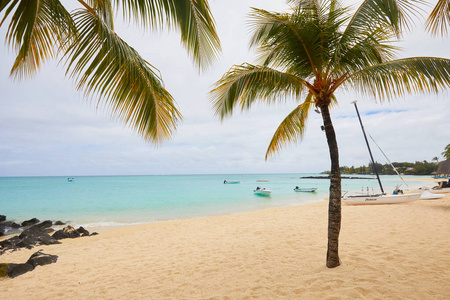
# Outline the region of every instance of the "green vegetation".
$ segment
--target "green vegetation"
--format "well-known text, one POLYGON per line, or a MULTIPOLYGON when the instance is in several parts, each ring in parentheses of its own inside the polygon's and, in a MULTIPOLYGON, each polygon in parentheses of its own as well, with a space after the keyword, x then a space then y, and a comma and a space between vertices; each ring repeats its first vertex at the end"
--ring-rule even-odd
POLYGON ((0 278, 3 277, 8 277, 6 271, 7 273, 8 264, 4 263, 0 263, 0 278))
MULTIPOLYGON (((396 168, 398 172, 407 175, 429 175, 433 172, 437 170, 438 164, 434 162, 427 162, 426 160, 422 162, 416 161, 415 163, 403 162, 393 162, 392 165, 396 168)), ((365 165, 358 167, 351 166, 351 167, 344 166, 340 167, 341 174, 374 174, 373 164, 369 163, 367 166, 365 165)), ((376 169, 380 175, 393 175, 397 174, 393 169, 390 164, 384 164, 375 163, 376 169)))
MULTIPOLYGON (((250 25, 253 32, 250 44, 258 51, 258 61, 254 64, 246 63, 234 66, 217 81, 210 94, 215 112, 221 119, 231 116, 235 107, 241 110, 248 110, 255 104, 259 102, 270 104, 285 103, 287 99, 293 99, 299 104, 281 123, 275 133, 267 149, 266 158, 280 151, 282 147, 289 143, 301 140, 304 134, 309 114, 314 111, 320 114, 323 120, 323 130, 326 136, 331 163, 328 229, 328 244, 326 264, 330 268, 339 266, 338 244, 341 222, 341 177, 337 141, 331 118, 330 110, 339 103, 335 91, 355 91, 362 95, 368 95, 380 102, 407 95, 422 93, 437 93, 442 89, 450 87, 450 59, 427 57, 402 58, 397 59, 395 55, 399 49, 393 44, 401 35, 404 28, 408 28, 415 7, 407 0, 365 0, 353 14, 349 7, 342 7, 339 0, 287 0, 292 10, 288 13, 280 13, 252 8, 250 25)), ((351 101, 347 98, 341 98, 345 104, 351 101)))
POLYGON ((449 159, 450 157, 450 144, 449 144, 445 147, 445 151, 443 153, 442 151, 442 156, 446 158, 444 159, 449 159))

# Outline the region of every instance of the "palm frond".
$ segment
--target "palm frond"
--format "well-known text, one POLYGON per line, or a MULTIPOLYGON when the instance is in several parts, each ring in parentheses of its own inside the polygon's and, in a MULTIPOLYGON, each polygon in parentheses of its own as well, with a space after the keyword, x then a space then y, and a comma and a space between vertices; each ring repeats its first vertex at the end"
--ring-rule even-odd
POLYGON ((291 14, 284 14, 272 13, 264 10, 253 8, 250 16, 251 20, 250 24, 250 28, 254 33, 251 39, 250 47, 257 46, 256 50, 260 56, 260 60, 264 60, 264 64, 275 68, 286 69, 295 65, 297 67, 310 74, 316 74, 317 70, 316 66, 317 48, 319 42, 318 37, 318 26, 316 26, 317 15, 311 20, 310 12, 307 13, 303 11, 303 17, 298 17, 291 14))
POLYGON ((280 151, 282 147, 288 143, 296 141, 303 138, 304 133, 306 129, 306 123, 310 109, 315 105, 311 102, 313 98, 311 94, 308 94, 305 100, 302 104, 298 106, 284 119, 277 129, 267 149, 265 158, 266 160, 271 156, 280 151))
POLYGON ((113 9, 111 0, 88 0, 88 1, 93 9, 95 10, 98 15, 108 27, 114 30, 114 20, 113 9))
POLYGON ((215 24, 207 0, 181 0, 177 1, 171 0, 116 0, 116 4, 122 6, 126 18, 138 20, 143 26, 158 27, 165 23, 170 27, 175 28, 181 32, 181 41, 184 46, 198 67, 206 67, 212 64, 217 57, 221 48, 219 39, 216 31, 215 24))
POLYGON ((441 89, 450 88, 450 59, 423 57, 408 58, 390 61, 367 68, 352 75, 348 81, 348 85, 355 88, 361 93, 370 95, 380 100, 385 99, 389 100, 395 97, 400 97, 409 94, 431 92, 436 93, 441 89))
POLYGON ((450 4, 449 0, 438 0, 438 1, 435 7, 428 18, 425 25, 428 31, 437 36, 439 32, 444 36, 448 36, 448 28, 450 25, 450 4))
POLYGON ((246 110, 250 108, 252 104, 259 100, 268 103, 272 103, 281 99, 285 99, 290 96, 298 98, 305 87, 306 83, 295 76, 266 67, 262 66, 256 66, 248 64, 235 66, 226 73, 220 80, 216 82, 215 87, 210 93, 210 97, 216 115, 223 119, 231 114, 235 106, 240 106, 241 110, 246 110))
MULTIPOLYGON (((366 31, 371 31, 371 28, 378 27, 390 28, 397 36, 401 35, 404 29, 410 30, 410 24, 413 24, 412 19, 422 11, 418 8, 426 2, 423 0, 365 0, 359 7, 346 28, 346 32, 351 32, 350 36, 355 36, 355 32, 358 32, 363 37, 366 31)), ((347 33, 344 33, 343 38, 347 37, 347 33)))
POLYGON ((113 115, 131 126, 147 141, 159 142, 168 138, 175 129, 181 117, 172 97, 164 87, 162 81, 147 62, 132 48, 116 35, 98 15, 88 10, 79 10, 73 15, 79 32, 77 39, 68 50, 65 57, 68 62, 67 73, 77 81, 77 88, 84 91, 86 97, 97 96, 112 108, 113 115))
POLYGON ((394 37, 392 32, 387 32, 380 28, 373 31, 362 38, 354 38, 345 42, 341 40, 342 44, 339 44, 339 50, 335 54, 334 58, 330 62, 328 68, 335 77, 339 77, 340 75, 345 73, 352 74, 368 67, 386 62, 395 58, 395 53, 398 47, 392 45, 391 38, 394 37))
POLYGON ((11 12, 14 11, 8 29, 6 36, 7 43, 18 52, 17 56, 11 71, 11 76, 18 78, 28 77, 34 75, 37 71, 39 67, 44 61, 54 57, 57 50, 63 46, 67 38, 75 31, 72 18, 59 1, 55 0, 37 0, 33 1, 26 0, 2 1, 0 8, 4 9, 9 2, 10 6, 6 9, 4 18, 2 23, 11 12))

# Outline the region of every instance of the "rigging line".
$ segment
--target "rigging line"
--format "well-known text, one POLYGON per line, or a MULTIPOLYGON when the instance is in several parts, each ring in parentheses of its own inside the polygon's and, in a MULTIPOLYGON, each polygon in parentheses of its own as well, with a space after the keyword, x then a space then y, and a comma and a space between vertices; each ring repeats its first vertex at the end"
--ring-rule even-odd
POLYGON ((404 183, 405 183, 406 186, 409 187, 407 183, 404 180, 395 167, 391 162, 389 159, 380 147, 376 142, 373 137, 369 134, 368 134, 369 136, 381 152, 387 160, 393 169, 404 183))

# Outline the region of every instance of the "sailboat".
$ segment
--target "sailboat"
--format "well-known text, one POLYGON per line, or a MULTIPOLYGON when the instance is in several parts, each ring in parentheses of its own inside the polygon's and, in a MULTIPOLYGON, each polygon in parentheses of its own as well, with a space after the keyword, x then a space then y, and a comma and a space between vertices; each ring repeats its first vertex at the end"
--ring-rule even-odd
MULTIPOLYGON (((349 204, 392 204, 402 203, 416 201, 421 197, 421 193, 404 194, 397 186, 392 195, 387 195, 384 191, 378 172, 374 167, 379 186, 381 190, 381 194, 371 194, 368 192, 367 194, 349 195, 345 195, 341 198, 343 202, 349 204)), ((373 166, 375 166, 375 163, 372 154, 362 122, 360 116, 356 103, 358 101, 353 101, 352 104, 354 104, 360 123, 361 127, 366 143, 373 166)))

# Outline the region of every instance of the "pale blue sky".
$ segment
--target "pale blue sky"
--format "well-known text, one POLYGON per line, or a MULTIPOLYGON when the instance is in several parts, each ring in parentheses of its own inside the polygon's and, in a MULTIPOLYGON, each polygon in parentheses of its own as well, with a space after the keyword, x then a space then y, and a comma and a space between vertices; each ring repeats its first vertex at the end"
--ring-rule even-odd
MULTIPOLYGON (((116 24, 120 36, 141 53, 141 55, 161 71, 166 87, 175 98, 184 118, 172 140, 164 143, 157 148, 144 142, 139 136, 119 122, 111 120, 107 111, 95 108, 96 103, 89 102, 76 92, 71 81, 64 77, 64 69, 55 63, 45 65, 37 77, 16 83, 7 77, 14 58, 7 46, 0 47, 0 176, 46 176, 178 174, 318 172, 329 169, 330 162, 325 137, 320 129, 321 119, 319 114, 312 113, 304 140, 298 144, 286 147, 275 157, 265 162, 264 157, 267 146, 277 126, 295 106, 294 101, 272 106, 257 106, 249 112, 239 113, 221 123, 213 114, 207 96, 212 84, 234 64, 253 61, 253 53, 248 51, 247 16, 250 6, 279 11, 287 8, 284 1, 237 0, 225 1, 210 1, 223 47, 223 53, 213 67, 202 73, 197 72, 180 43, 176 33, 147 33, 131 25, 121 26, 119 16, 116 24)), ((450 142, 450 92, 445 92, 440 95, 420 95, 382 104, 350 93, 337 95, 341 105, 333 110, 332 115, 339 145, 341 165, 358 166, 369 161, 360 127, 351 100, 360 99, 358 105, 365 127, 392 161, 404 161, 429 160, 439 155, 450 142)), ((401 45, 406 49, 400 56, 438 56, 450 58, 450 39, 432 38, 418 25, 401 45)), ((381 153, 374 148, 374 155, 379 162, 386 163, 381 153)), ((4 41, 5 29, 0 28, 0 38, 4 41)))

